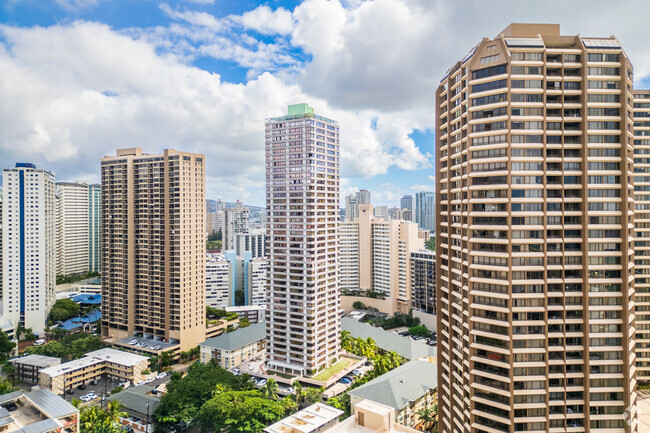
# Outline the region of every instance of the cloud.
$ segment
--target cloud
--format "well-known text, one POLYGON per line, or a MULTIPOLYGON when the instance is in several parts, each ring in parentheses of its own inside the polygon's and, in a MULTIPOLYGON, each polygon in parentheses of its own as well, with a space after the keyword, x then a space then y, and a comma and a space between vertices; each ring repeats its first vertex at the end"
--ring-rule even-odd
POLYGON ((224 31, 228 26, 228 24, 210 14, 205 12, 185 11, 174 10, 167 3, 162 3, 159 8, 172 19, 183 21, 191 25, 206 28, 218 32, 224 31))
POLYGON ((99 4, 100 0, 55 0, 55 3, 64 9, 70 12, 77 12, 95 7, 99 4))
POLYGON ((273 11, 270 7, 263 5, 251 11, 247 12, 240 16, 231 16, 232 20, 241 24, 246 29, 252 29, 262 34, 269 35, 275 34, 284 35, 291 33, 293 29, 294 24, 291 12, 281 7, 273 11))
POLYGON ((340 120, 342 128, 342 176, 373 176, 400 162, 401 157, 414 164, 422 163, 414 155, 406 136, 401 137, 399 131, 411 131, 400 121, 394 126, 392 117, 373 110, 352 111, 333 108, 326 100, 309 95, 297 84, 288 83, 267 71, 241 84, 222 82, 219 76, 187 64, 177 56, 158 52, 156 45, 144 38, 134 38, 102 24, 78 21, 68 25, 25 28, 0 25, 0 35, 5 43, 0 45, 0 91, 3 95, 0 111, 0 158, 7 163, 26 160, 55 171, 59 181, 79 178, 78 167, 95 174, 94 182, 99 180, 99 159, 119 148, 142 147, 148 153, 160 152, 166 147, 206 153, 208 196, 228 199, 245 198, 259 204, 264 203, 264 118, 285 113, 288 104, 307 100, 320 114, 340 120))

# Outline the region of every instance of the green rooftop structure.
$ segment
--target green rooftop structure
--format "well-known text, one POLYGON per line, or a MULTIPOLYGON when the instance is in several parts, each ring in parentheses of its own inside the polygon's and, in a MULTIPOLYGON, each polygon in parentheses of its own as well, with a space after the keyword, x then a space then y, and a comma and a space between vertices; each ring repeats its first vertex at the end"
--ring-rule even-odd
POLYGON ((302 103, 298 104, 293 104, 288 106, 288 115, 312 114, 314 114, 314 109, 306 103, 302 103))
POLYGON ((287 115, 277 117, 273 117, 266 120, 275 121, 283 121, 303 118, 305 117, 309 117, 331 123, 338 124, 338 122, 320 115, 314 114, 314 108, 306 103, 301 103, 295 104, 288 105, 287 115))

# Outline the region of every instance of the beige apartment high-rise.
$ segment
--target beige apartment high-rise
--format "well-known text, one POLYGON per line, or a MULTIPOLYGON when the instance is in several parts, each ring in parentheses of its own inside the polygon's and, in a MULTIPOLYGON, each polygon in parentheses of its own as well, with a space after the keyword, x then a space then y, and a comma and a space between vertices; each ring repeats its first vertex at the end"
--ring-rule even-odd
POLYGON ((408 313, 411 308, 411 252, 424 248, 424 241, 418 237, 418 225, 413 222, 398 220, 388 220, 373 217, 373 205, 361 203, 358 207, 358 215, 354 222, 341 222, 339 234, 340 242, 340 290, 356 291, 356 290, 377 292, 385 296, 390 302, 385 313, 394 314, 395 312, 408 313))
POLYGON ((485 38, 447 72, 436 92, 437 272, 439 429, 443 432, 636 432, 639 424, 635 388, 634 240, 633 183, 632 66, 616 37, 561 36, 557 24, 512 24, 493 39, 485 38))
POLYGON ((313 108, 306 104, 289 105, 287 115, 268 119, 265 126, 266 146, 266 179, 268 275, 267 342, 267 366, 271 370, 308 376, 338 361, 340 323, 339 314, 340 304, 338 274, 339 160, 339 125, 336 121, 314 114, 313 108))
POLYGON ((641 382, 650 382, 650 155, 650 112, 650 90, 635 90, 633 106, 634 110, 634 144, 635 148, 634 169, 635 174, 634 185, 635 193, 634 197, 635 213, 635 242, 634 246, 635 270, 636 352, 637 379, 641 382))
POLYGON ((140 148, 119 149, 116 156, 105 156, 101 161, 102 183, 101 199, 102 203, 102 336, 112 341, 119 341, 135 336, 166 349, 189 350, 205 339, 205 166, 204 155, 168 149, 161 154, 144 154, 140 148))

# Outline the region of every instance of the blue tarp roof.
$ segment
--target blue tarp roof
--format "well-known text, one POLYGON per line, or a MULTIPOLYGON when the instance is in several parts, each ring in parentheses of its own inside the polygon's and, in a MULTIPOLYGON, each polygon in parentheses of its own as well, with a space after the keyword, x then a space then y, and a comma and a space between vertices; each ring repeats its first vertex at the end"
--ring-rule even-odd
POLYGON ((58 326, 68 331, 82 327, 84 324, 96 322, 101 319, 101 311, 93 311, 86 316, 73 318, 59 324, 58 326))
POLYGON ((71 298, 72 301, 82 304, 88 304, 92 305, 97 304, 101 304, 101 295, 99 294, 80 294, 71 298))

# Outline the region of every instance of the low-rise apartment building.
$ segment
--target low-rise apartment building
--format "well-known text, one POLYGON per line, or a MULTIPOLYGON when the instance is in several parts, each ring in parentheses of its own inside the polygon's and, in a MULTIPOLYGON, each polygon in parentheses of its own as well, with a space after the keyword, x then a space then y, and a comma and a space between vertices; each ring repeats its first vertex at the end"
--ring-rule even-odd
POLYGON ((55 394, 63 394, 67 389, 71 389, 79 385, 108 376, 123 381, 129 381, 135 384, 143 379, 143 371, 149 368, 149 358, 140 355, 108 348, 104 348, 87 354, 82 358, 44 369, 39 372, 39 386, 52 390, 55 394))
POLYGON ((427 357, 411 361, 363 385, 348 392, 351 398, 351 405, 352 409, 361 402, 371 401, 393 409, 395 422, 410 427, 415 427, 420 421, 417 414, 421 409, 432 408, 436 401, 437 381, 437 368, 436 359, 432 357, 427 357))
POLYGON ((79 410, 69 403, 49 390, 45 389, 40 389, 29 392, 16 391, 0 396, 0 432, 5 433, 55 433, 77 433, 79 429, 79 410))
POLYGON ((14 374, 15 378, 30 383, 38 383, 39 373, 43 369, 61 364, 60 358, 59 358, 33 354, 31 355, 25 356, 9 360, 10 363, 14 366, 15 370, 14 374))
POLYGON ((266 322, 259 322, 232 332, 223 334, 215 338, 208 339, 199 345, 201 354, 201 362, 206 363, 213 359, 217 361, 221 367, 227 369, 238 365, 252 358, 266 347, 266 322))

